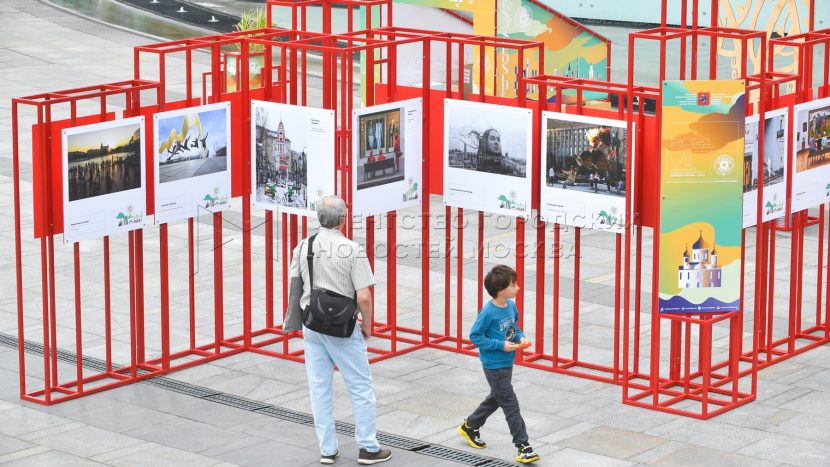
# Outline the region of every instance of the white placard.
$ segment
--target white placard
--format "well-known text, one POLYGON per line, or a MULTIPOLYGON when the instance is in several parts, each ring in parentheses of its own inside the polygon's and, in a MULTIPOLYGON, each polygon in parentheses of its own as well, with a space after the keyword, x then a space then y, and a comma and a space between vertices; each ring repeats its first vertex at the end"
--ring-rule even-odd
POLYGON ((229 206, 231 197, 231 146, 230 103, 225 102, 154 114, 154 128, 155 142, 154 147, 155 187, 155 222, 159 224, 224 210, 229 206))
POLYGON ((542 112, 542 143, 543 165, 540 172, 541 180, 540 217, 542 221, 619 233, 624 232, 626 224, 629 220, 625 210, 626 196, 630 194, 626 182, 627 158, 634 153, 633 139, 629 137, 625 121, 550 112, 542 112))
POLYGON ((335 136, 334 111, 330 110, 253 100, 251 104, 252 192, 253 205, 260 208, 312 217, 316 216, 316 203, 324 196, 335 194, 335 136))
POLYGON ((830 142, 830 98, 824 98, 794 106, 793 150, 792 173, 792 213, 818 206, 830 201, 830 142))
POLYGON ((381 214, 421 204, 422 194, 422 98, 417 98, 357 110, 353 112, 353 159, 352 166, 353 182, 352 186, 353 216, 368 216, 381 214))
MULTIPOLYGON (((788 175, 787 146, 789 136, 787 108, 765 112, 764 143, 764 202, 762 208, 762 223, 784 216, 786 201, 786 180, 788 175)), ((745 144, 743 167, 743 183, 744 187, 743 202, 743 228, 755 226, 757 221, 758 172, 759 150, 759 115, 746 117, 745 144)))
POLYGON ((64 241, 69 243, 91 238, 96 238, 143 228, 146 211, 146 194, 144 152, 145 133, 143 116, 64 129, 62 133, 62 154, 64 241))
POLYGON ((529 218, 531 213, 532 138, 532 111, 528 109, 475 102, 444 99, 444 204, 452 206, 512 216, 529 218))

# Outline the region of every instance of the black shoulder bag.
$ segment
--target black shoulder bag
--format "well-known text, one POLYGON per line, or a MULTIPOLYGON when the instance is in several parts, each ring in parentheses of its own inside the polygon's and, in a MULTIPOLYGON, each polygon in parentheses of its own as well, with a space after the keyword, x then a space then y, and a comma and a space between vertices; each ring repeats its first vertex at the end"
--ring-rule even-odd
POLYGON ((310 304, 303 312, 303 323, 307 328, 326 335, 337 337, 350 337, 354 331, 358 311, 356 297, 348 297, 322 288, 316 289, 313 282, 313 261, 314 257, 313 246, 316 234, 308 238, 307 260, 310 283, 310 304))

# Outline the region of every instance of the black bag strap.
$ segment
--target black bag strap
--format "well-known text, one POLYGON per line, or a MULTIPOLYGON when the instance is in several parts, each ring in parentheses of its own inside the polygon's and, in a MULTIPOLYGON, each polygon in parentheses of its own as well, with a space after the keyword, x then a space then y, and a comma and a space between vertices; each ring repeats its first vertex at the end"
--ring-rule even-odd
POLYGON ((308 238, 307 258, 307 262, 309 274, 310 286, 310 290, 314 290, 313 283, 313 262, 314 256, 313 247, 314 241, 317 235, 316 233, 308 238))

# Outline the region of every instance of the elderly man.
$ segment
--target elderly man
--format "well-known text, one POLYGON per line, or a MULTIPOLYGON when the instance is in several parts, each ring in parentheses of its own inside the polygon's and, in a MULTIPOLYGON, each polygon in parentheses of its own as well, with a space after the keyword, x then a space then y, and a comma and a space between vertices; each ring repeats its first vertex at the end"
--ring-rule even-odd
MULTIPOLYGON (((345 202, 338 196, 326 196, 318 203, 317 212, 321 227, 313 244, 314 287, 329 290, 348 297, 356 296, 362 320, 350 337, 336 337, 320 333, 303 326, 305 360, 315 426, 321 453, 320 464, 333 464, 339 454, 332 403, 333 377, 335 366, 339 369, 351 398, 355 424, 355 439, 359 449, 358 464, 373 464, 389 460, 392 454, 390 450, 380 448, 376 435, 376 406, 365 340, 371 336, 372 302, 369 288, 376 283, 367 258, 360 246, 340 233, 348 215, 345 202)), ((310 305, 311 283, 307 261, 308 238, 295 248, 289 274, 291 278, 302 277, 303 289, 300 306, 303 310, 310 305)))

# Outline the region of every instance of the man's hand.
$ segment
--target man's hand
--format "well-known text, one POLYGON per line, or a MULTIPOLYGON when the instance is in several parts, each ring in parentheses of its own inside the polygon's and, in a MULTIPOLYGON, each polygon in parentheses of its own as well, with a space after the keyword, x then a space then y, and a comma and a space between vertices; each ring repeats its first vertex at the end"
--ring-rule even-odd
POLYGON ((368 340, 371 336, 372 329, 371 322, 363 321, 360 324, 360 329, 363 336, 365 340, 368 340))
POLYGON ((507 341, 505 341, 504 344, 504 349, 503 347, 504 352, 511 352, 516 350, 519 348, 517 344, 507 341))

